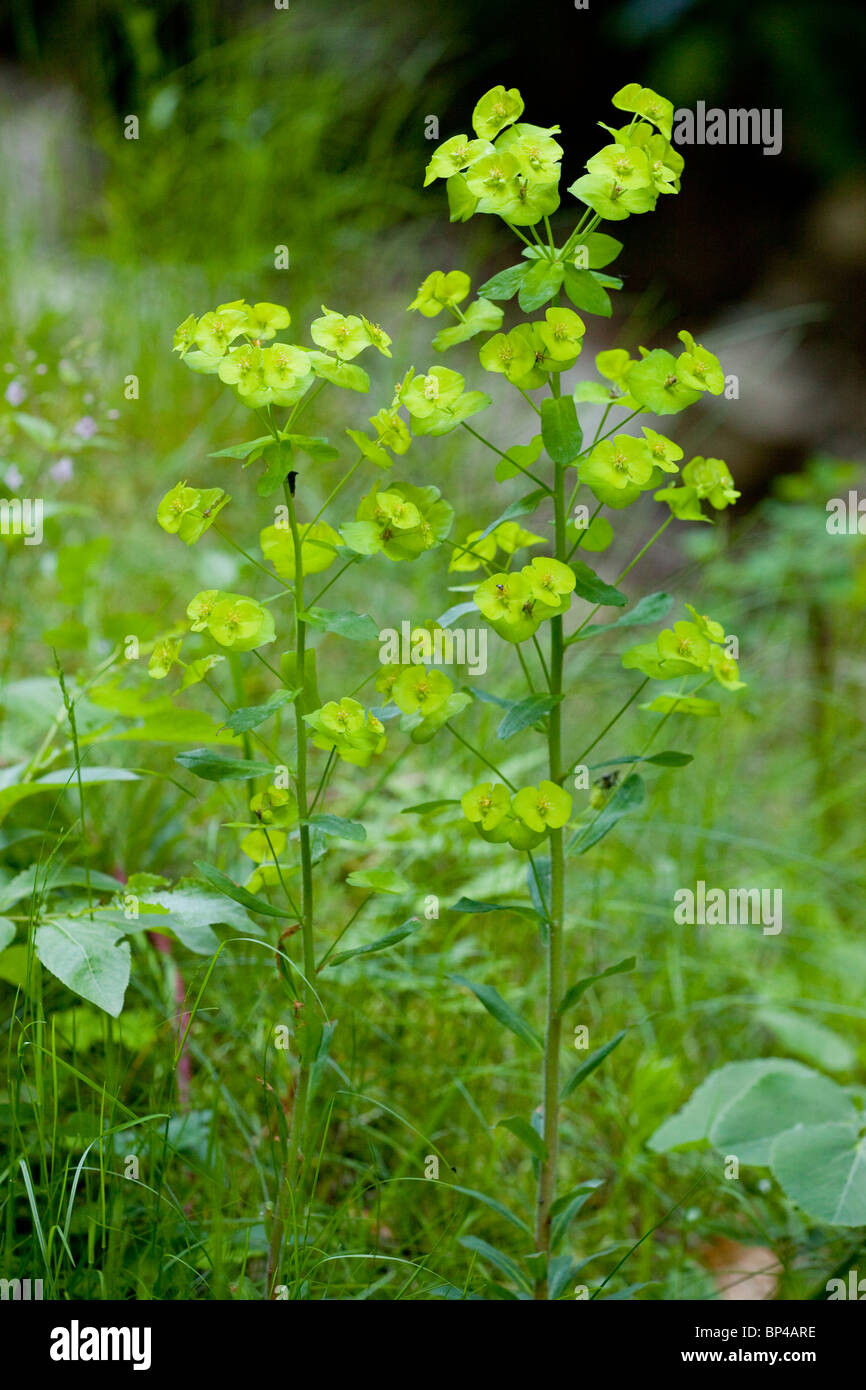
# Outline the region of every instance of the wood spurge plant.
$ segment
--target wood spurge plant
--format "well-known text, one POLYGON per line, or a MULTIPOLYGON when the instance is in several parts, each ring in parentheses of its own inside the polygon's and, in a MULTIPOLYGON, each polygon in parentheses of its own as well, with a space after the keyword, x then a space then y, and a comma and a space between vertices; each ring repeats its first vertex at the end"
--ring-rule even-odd
MULTIPOLYGON (((329 937, 317 915, 313 873, 332 839, 365 842, 364 824, 323 807, 344 805, 356 768, 365 769, 397 738, 421 744, 450 734, 464 742, 475 691, 460 688, 431 662, 431 636, 471 612, 514 649, 527 694, 513 701, 488 692, 506 711, 498 736, 537 738, 537 781, 516 787, 487 752, 477 752, 486 778, 459 796, 463 814, 482 839, 525 855, 535 917, 546 947, 547 989, 539 1108, 505 1123, 526 1144, 538 1173, 534 1234, 516 1285, 537 1298, 556 1297, 570 1263, 558 1247, 594 1183, 557 1192, 560 1106, 620 1040, 610 1041, 561 1084, 563 1022, 594 978, 571 981, 565 970, 580 949, 569 930, 571 859, 589 851, 645 796, 641 768, 684 766, 689 755, 650 750, 673 717, 718 715, 721 707, 700 690, 741 686, 722 624, 695 611, 623 654, 622 667, 643 677, 603 728, 566 739, 562 710, 581 673, 568 666, 600 632, 661 621, 672 601, 658 592, 636 602, 619 586, 673 520, 705 522, 739 497, 721 459, 684 457, 676 443, 645 425, 639 436, 623 430, 637 416, 673 415, 725 385, 719 361, 683 330, 680 350, 601 351, 594 362, 598 373, 566 391, 562 381, 582 356, 586 314, 608 315, 621 280, 605 270, 623 248, 598 225, 651 211, 659 197, 677 193, 684 160, 670 145, 672 103, 633 83, 612 98, 625 124, 602 127, 610 138, 569 191, 583 212, 558 246, 549 219, 560 207, 560 130, 525 123, 520 92, 497 87, 480 98, 473 115, 474 139, 459 134, 437 146, 424 182, 444 179, 452 221, 494 214, 522 245, 519 260, 471 293, 471 277, 462 270, 432 270, 408 307, 427 318, 449 317, 431 344, 439 355, 479 338, 478 364, 517 393, 534 428, 526 444, 486 438, 475 417, 498 414, 491 395, 448 366, 404 370, 391 398, 369 418, 374 432, 346 428, 356 456, 316 511, 309 503, 308 472, 333 465, 342 452, 324 436, 299 433, 302 419, 325 385, 366 394, 371 379, 356 360, 371 347, 390 359, 391 337, 366 317, 325 308, 309 329, 312 347, 293 340, 288 308, 236 300, 182 322, 173 346, 189 369, 219 377, 262 424, 259 436, 220 451, 218 456, 255 470, 258 497, 280 499, 257 538, 262 560, 252 558, 230 531, 229 496, 211 477, 179 482, 157 508, 160 526, 190 546, 212 527, 281 587, 262 598, 210 588, 189 597, 186 620, 154 646, 149 669, 157 680, 182 667, 182 688, 216 678, 216 663, 227 662, 240 707, 229 714, 228 726, 244 740, 244 759, 199 748, 177 759, 200 778, 261 783, 234 824, 253 870, 243 886, 207 862, 196 866, 206 885, 256 914, 291 923, 278 945, 288 989, 299 993, 292 1026, 296 1067, 283 1166, 273 1204, 270 1289, 283 1280, 291 1220, 309 1199, 317 1128, 311 1112, 334 1039, 322 971, 357 952, 333 953, 343 933, 329 937), (319 690, 314 632, 372 643, 377 630, 365 613, 320 606, 325 593, 374 557, 412 561, 446 544, 451 576, 473 575, 472 596, 418 631, 409 664, 388 661, 350 692, 319 690), (534 488, 452 542, 453 509, 435 486, 390 480, 395 458, 460 428, 474 452, 495 455, 492 486, 529 478, 534 488), (615 515, 649 493, 667 515, 611 585, 583 557, 613 545, 615 515), (651 681, 662 687, 643 707, 658 717, 644 746, 590 785, 586 757, 651 681), (265 666, 275 685, 265 704, 243 706, 245 662, 265 666), (372 468, 374 477, 351 516, 340 514, 349 480, 372 468), (580 408, 603 406, 593 437, 585 442, 580 408), (381 702, 370 708, 354 697, 373 680, 381 702), (295 717, 290 754, 281 720, 289 705, 295 717), (592 622, 603 608, 628 609, 616 622, 592 622), (523 529, 518 519, 537 514, 547 535, 523 529), (590 606, 577 624, 568 621, 575 598, 590 606), (312 595, 310 579, 335 566, 337 571, 312 595), (506 329, 504 304, 516 298, 520 314, 506 329)), ((538 1036, 493 987, 464 982, 493 1016, 532 1047, 538 1036)), ((402 893, 405 881, 388 866, 354 871, 346 882, 375 894, 402 893)), ((410 918, 375 945, 387 948, 421 925, 410 918)), ((496 904, 460 900, 456 912, 496 911, 496 904)), ((604 976, 633 967, 629 957, 604 976)))

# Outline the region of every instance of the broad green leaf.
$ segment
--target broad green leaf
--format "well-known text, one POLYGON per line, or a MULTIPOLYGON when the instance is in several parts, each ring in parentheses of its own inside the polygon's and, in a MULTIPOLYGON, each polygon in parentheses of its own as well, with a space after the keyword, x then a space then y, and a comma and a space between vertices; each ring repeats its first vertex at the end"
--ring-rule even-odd
POLYGON ((647 1141, 648 1147, 656 1152, 690 1149, 699 1146, 706 1147, 709 1134, 719 1113, 733 1100, 744 1093, 757 1081, 774 1072, 787 1072, 802 1076, 814 1074, 800 1063, 781 1058, 765 1058, 728 1063, 709 1074, 679 1111, 664 1121, 647 1141))
POLYGON ((70 989, 116 1018, 121 1012, 130 974, 130 948, 122 930, 82 918, 58 917, 38 927, 35 934, 35 951, 42 965, 70 989))
POLYGON ((718 1113, 708 1136, 712 1146, 724 1153, 736 1155, 741 1162, 768 1166, 775 1137, 803 1122, 806 1117, 811 1123, 854 1122, 857 1114, 847 1093, 833 1081, 807 1069, 807 1076, 776 1070, 757 1080, 743 1092, 727 1103, 718 1113))
POLYGON ((533 725, 549 713, 564 697, 536 694, 522 699, 511 706, 498 726, 497 735, 500 740, 505 740, 533 725))
POLYGON ((552 262, 545 258, 539 258, 532 263, 520 284, 518 291, 518 303, 523 312, 532 312, 546 303, 555 296, 563 282, 565 267, 559 262, 552 262))
POLYGON ((94 892, 117 892, 122 890, 124 885, 120 880, 94 869, 85 869, 56 862, 50 866, 34 864, 17 874, 8 882, 0 886, 0 912, 23 900, 32 897, 36 890, 43 899, 59 887, 84 887, 89 882, 94 892))
POLYGON ((513 297, 519 289, 529 270, 529 266, 526 262, 508 268, 496 274, 483 284, 478 291, 478 295, 490 300, 507 300, 513 297))
POLYGON ((597 974, 586 977, 574 984, 565 994, 560 1004, 557 1012, 561 1015, 574 1005, 591 986, 602 980, 618 974, 628 973, 636 967, 636 956, 631 956, 597 974))
POLYGON ((308 824, 317 828, 326 835, 360 842, 366 840, 366 829, 360 822, 348 819, 329 813, 317 813, 309 818, 308 824))
POLYGON ((578 596, 595 605, 624 607, 628 602, 627 596, 613 586, 606 583, 583 561, 574 561, 571 566, 576 578, 575 592, 578 596))
MULTIPOLYGON (((40 793, 65 790, 76 791, 78 778, 75 767, 58 769, 34 781, 2 786, 0 793, 0 821, 18 801, 40 793)), ((95 785, 139 780, 138 774, 121 768, 105 767, 82 767, 80 771, 81 781, 84 785, 95 785)))
POLYGON ((644 799, 644 784, 639 775, 633 773, 628 776, 616 789, 608 802, 592 822, 583 829, 578 831, 568 845, 567 852, 585 853, 602 839, 618 822, 622 817, 640 805, 644 799))
POLYGON ((255 729, 276 713, 280 708, 294 700, 300 692, 296 690, 283 690, 276 691, 264 704, 245 707, 233 711, 228 717, 224 726, 228 728, 236 735, 255 729))
POLYGON ((599 316, 611 317, 612 313, 612 304, 609 296, 592 270, 566 267, 564 281, 564 289, 568 298, 577 309, 599 316))
POLYGON ((561 1101, 567 1099, 581 1083, 589 1077, 602 1063, 606 1058, 620 1043, 626 1035, 626 1030, 621 1030, 608 1042, 594 1052, 573 1074, 561 1090, 561 1101))
POLYGON ((330 632, 348 639, 360 642, 377 639, 379 634, 379 627, 369 615, 357 613, 351 610, 329 610, 316 607, 300 614, 302 621, 322 631, 330 632))
POLYGON ((601 270, 618 256, 622 249, 622 243, 615 238, 607 234, 598 232, 593 232, 581 239, 588 252, 588 270, 601 270))
POLYGON ((455 983, 470 990, 479 1000, 488 1012, 501 1024, 510 1030, 522 1040, 539 1049, 543 1049, 542 1040, 536 1032, 501 996, 493 986, 474 983, 459 975, 451 975, 451 979, 455 983))
POLYGON ((834 1226, 859 1227, 866 1225, 866 1138, 859 1123, 832 1122, 821 1124, 802 1124, 778 1136, 772 1146, 770 1160, 772 1170, 786 1195, 813 1221, 834 1226))
POLYGON ((16 923, 5 917, 0 917, 0 951, 3 951, 14 939, 16 932, 16 923))
POLYGON ((378 869, 355 871, 347 876, 346 881, 349 885, 368 888, 375 892, 399 895, 410 891, 410 884, 395 870, 382 868, 378 869))
POLYGON ((211 929, 214 924, 223 924, 252 935, 261 936, 261 928, 251 920, 246 910, 220 893, 184 886, 171 891, 160 891, 143 896, 141 902, 165 908, 167 916, 154 916, 147 925, 156 930, 170 929, 187 948, 199 954, 210 954, 218 948, 219 940, 211 929))
POLYGON ((219 892, 251 911, 266 916, 291 919, 294 914, 283 908, 275 906, 263 899, 249 892, 220 870, 204 861, 195 861, 195 865, 204 880, 219 892))
POLYGON ((851 1070, 856 1062, 856 1052, 849 1042, 824 1025, 804 1015, 783 1009, 768 1007, 759 1010, 756 1015, 757 1020, 770 1030, 785 1050, 813 1063, 823 1070, 833 1072, 845 1072, 851 1070))
POLYGON ((496 1122, 495 1128, 503 1128, 509 1131, 523 1143, 540 1161, 544 1162, 548 1156, 548 1151, 543 1139, 528 1120, 521 1116, 513 1116, 496 1122))
POLYGON ((411 918, 401 925, 393 929, 385 935, 368 944, 341 952, 334 956, 328 961, 328 965, 332 967, 352 958, 364 956, 386 950, 399 943, 419 930, 423 925, 421 919, 411 918))
POLYGON ((273 438, 270 434, 244 443, 232 445, 224 449, 210 453, 208 457, 217 458, 224 457, 234 459, 245 459, 257 449, 260 454, 264 447, 273 442, 273 438))
POLYGON ((497 305, 484 298, 478 298, 465 312, 462 319, 451 326, 441 329, 434 338, 432 344, 434 350, 440 352, 467 340, 482 332, 495 332, 501 324, 504 311, 497 305))
POLYGON ((274 771, 273 765, 265 762, 232 757, 204 748, 200 748, 177 754, 175 760, 180 765, 202 779, 217 782, 228 780, 247 780, 261 776, 273 777, 274 771))
POLYGON ((562 465, 570 464, 580 453, 583 438, 573 398, 566 394, 557 398, 549 397, 543 399, 541 409, 542 436, 544 448, 553 462, 562 465))

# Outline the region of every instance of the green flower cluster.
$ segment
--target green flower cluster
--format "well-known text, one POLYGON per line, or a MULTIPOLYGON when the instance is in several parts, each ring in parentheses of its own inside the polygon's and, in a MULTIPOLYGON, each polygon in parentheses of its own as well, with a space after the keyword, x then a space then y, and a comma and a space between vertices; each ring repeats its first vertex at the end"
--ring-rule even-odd
POLYGON ((550 557, 536 557, 519 571, 492 574, 475 589, 472 599, 493 630, 508 641, 517 644, 533 636, 544 619, 563 614, 570 608, 570 595, 575 587, 575 576, 569 565, 550 557))
POLYGON ((352 359, 371 345, 390 358, 390 337, 381 327, 355 315, 346 316, 322 306, 322 316, 312 323, 310 331, 316 350, 271 340, 291 323, 289 311, 284 306, 263 302, 251 306, 240 300, 219 305, 199 318, 190 314, 174 333, 173 347, 189 367, 200 373, 217 374, 222 382, 232 386, 243 403, 254 410, 267 405, 292 406, 302 397, 316 376, 352 390, 368 391, 370 379, 361 368, 351 365, 352 359))
POLYGON ((677 460, 683 457, 683 450, 672 441, 647 427, 643 427, 643 438, 623 434, 601 441, 578 466, 578 474, 581 482, 589 486, 599 502, 616 509, 630 505, 642 492, 658 486, 663 474, 678 472, 677 460))
POLYGON ((212 525, 220 511, 231 499, 221 488, 199 489, 188 486, 186 482, 180 482, 164 496, 157 509, 157 520, 161 527, 170 534, 178 534, 185 543, 192 544, 212 525))
POLYGON ((426 168, 425 186, 438 178, 445 178, 452 220, 466 220, 476 212, 494 214, 515 225, 531 225, 558 209, 561 147, 553 137, 560 131, 559 125, 548 128, 523 123, 515 124, 525 108, 520 92, 500 85, 487 92, 476 105, 471 119, 476 140, 460 134, 440 144, 426 168))
POLYGON ((190 602, 186 610, 192 632, 207 631, 221 645, 240 653, 275 641, 275 626, 270 610, 252 598, 219 590, 206 590, 198 593, 190 602))
POLYGON ((403 482, 389 483, 387 489, 380 489, 378 481, 357 507, 355 521, 342 525, 341 534, 343 543, 358 554, 369 555, 381 552, 393 560, 411 560, 440 543, 450 530, 454 513, 435 486, 419 487, 403 482))
POLYGON ((635 669, 654 679, 663 680, 706 673, 712 676, 727 690, 743 689, 745 683, 740 681, 737 661, 725 650, 724 644, 731 641, 725 635, 723 625, 686 604, 692 620, 676 622, 673 628, 661 631, 654 642, 639 644, 625 652, 622 657, 622 664, 627 669, 635 669))
POLYGON ((722 510, 736 502, 741 493, 735 489, 733 479, 726 463, 722 460, 697 456, 682 469, 683 486, 663 489, 654 494, 655 500, 666 503, 678 520, 711 521, 702 513, 701 502, 706 499, 715 510, 722 510))
POLYGON ((630 124, 618 129, 603 125, 611 137, 611 142, 586 162, 587 173, 570 186, 569 191, 604 220, 623 220, 633 213, 640 214, 654 209, 659 195, 679 192, 684 159, 670 144, 673 116, 673 104, 650 89, 631 82, 622 88, 611 100, 617 109, 633 113, 630 124))
POLYGON ((304 721, 314 732, 313 743, 315 747, 327 751, 335 750, 340 759, 356 766, 367 767, 373 758, 384 750, 386 743, 384 727, 380 720, 358 702, 347 696, 338 702, 332 701, 309 714, 303 716, 304 721))
POLYGON ((296 824, 298 819, 298 806, 294 795, 288 790, 272 786, 264 792, 255 794, 249 804, 251 813, 262 829, 254 828, 241 840, 240 849, 259 866, 278 861, 287 841, 287 830, 296 824))
POLYGON ((482 838, 493 843, 508 842, 513 848, 530 851, 542 843, 549 831, 560 828, 568 822, 572 808, 572 797, 557 784, 543 779, 538 786, 526 786, 517 791, 512 798, 503 783, 481 783, 466 792, 460 800, 464 814, 482 838))
MULTIPOLYGON (((387 695, 401 712, 400 729, 416 743, 428 743, 450 718, 455 716, 471 702, 471 696, 461 692, 455 692, 453 682, 439 669, 414 665, 385 664, 377 676, 375 684, 377 690, 387 695)), ((409 640, 414 640, 416 633, 426 629, 414 629, 409 640)), ((432 625, 427 625, 426 631, 430 631, 432 625)))
POLYGON ((544 320, 520 324, 507 333, 498 333, 484 344, 479 353, 481 365, 488 371, 502 374, 520 390, 531 390, 545 383, 547 373, 564 371, 573 367, 581 350, 585 327, 583 320, 571 309, 554 307, 546 310, 544 320))
POLYGON ((499 549, 510 557, 519 549, 545 543, 545 538, 529 531, 514 521, 505 521, 486 534, 480 529, 471 531, 460 546, 455 547, 449 566, 450 572, 472 572, 493 561, 499 549))

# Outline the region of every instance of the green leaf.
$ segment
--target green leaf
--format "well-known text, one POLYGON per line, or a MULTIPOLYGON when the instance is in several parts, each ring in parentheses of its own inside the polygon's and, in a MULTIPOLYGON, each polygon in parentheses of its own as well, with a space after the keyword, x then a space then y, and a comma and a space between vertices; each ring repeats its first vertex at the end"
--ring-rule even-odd
POLYGON ((549 713, 564 697, 541 694, 536 694, 527 697, 513 704, 498 726, 497 735, 500 740, 505 740, 533 725, 549 713))
POLYGON ((480 1202, 501 1216, 518 1229, 531 1236, 532 1232, 531 1227, 524 1221, 513 1213, 498 1200, 482 1192, 454 1184, 446 1184, 452 1191, 460 1193, 480 1202))
POLYGON ((616 789, 608 802, 591 823, 582 830, 578 831, 568 845, 567 852, 585 853, 602 839, 618 822, 622 817, 643 803, 644 797, 644 784, 639 775, 633 773, 628 776, 616 789))
POLYGON ((130 948, 122 930, 82 918, 59 917, 38 927, 35 934, 35 951, 41 963, 70 989, 116 1018, 121 1012, 130 974, 130 948))
POLYGON ((786 1195, 813 1221, 833 1226, 860 1227, 866 1225, 866 1137, 861 1137, 861 1126, 856 1123, 835 1122, 815 1125, 805 1124, 781 1134, 772 1145, 770 1162, 774 1174, 786 1195))
POLYGON ((368 888, 375 892, 399 895, 410 891, 410 885, 399 873, 390 869, 372 869, 352 872, 347 876, 346 881, 349 885, 368 888))
POLYGON ((574 561, 571 566, 576 578, 575 592, 578 596, 595 605, 622 607, 628 603, 628 597, 613 586, 607 584, 583 561, 574 561))
POLYGON ((602 980, 618 974, 627 973, 635 969, 636 963, 636 956, 631 956, 597 974, 586 977, 576 983, 567 991, 562 1000, 557 1011, 560 1016, 574 1005, 591 986, 602 980))
POLYGON ((203 879, 219 892, 251 911, 266 916, 290 919, 295 915, 283 908, 272 905, 264 899, 252 894, 235 882, 220 870, 204 861, 195 861, 195 866, 203 879))
POLYGON ((446 807, 460 805, 459 799, 450 799, 446 798, 424 802, 401 810, 400 814, 417 814, 422 815, 432 813, 446 807))
MULTIPOLYGON (((77 774, 74 768, 57 769, 34 781, 3 786, 0 790, 0 821, 17 802, 42 792, 65 790, 75 791, 77 786, 77 774)), ((83 767, 79 770, 83 785, 91 785, 139 780, 138 774, 122 768, 104 767, 83 767)), ((4 770, 12 773, 13 768, 4 770)))
POLYGON ((247 780, 260 776, 272 777, 274 772, 273 765, 265 762, 231 757, 208 748, 198 748, 175 755, 175 761, 195 775, 205 780, 217 782, 228 780, 247 780))
POLYGON ((598 1188, 603 1185, 602 1180, 590 1180, 580 1184, 554 1202, 551 1207, 551 1250, 558 1250, 567 1235, 572 1222, 581 1209, 598 1188))
POLYGON ((543 1051, 543 1042, 536 1032, 499 994, 493 986, 476 984, 459 975, 451 975, 451 981, 470 990, 479 1000, 488 1012, 501 1024, 510 1030, 522 1040, 543 1051))
POLYGON ((509 300, 518 291, 529 270, 529 266, 525 261, 498 273, 485 282, 478 290, 478 295, 489 300, 509 300))
POLYGON ((718 1111, 708 1136, 711 1145, 723 1153, 736 1155, 741 1162, 765 1166, 769 1165, 774 1140, 780 1134, 802 1123, 805 1115, 811 1123, 853 1123, 857 1116, 850 1097, 839 1085, 805 1067, 801 1073, 774 1071, 758 1079, 718 1111))
POLYGON ((317 813, 310 817, 307 824, 316 827, 326 835, 360 842, 366 840, 366 828, 359 822, 328 813, 317 813))
POLYGON ((581 632, 567 639, 566 646, 576 641, 583 641, 591 637, 620 627, 653 623, 665 617, 673 603, 673 597, 663 592, 657 592, 641 598, 628 613, 624 614, 614 622, 590 625, 581 632))
POLYGON ((227 718, 224 728, 228 728, 236 735, 252 730, 262 724, 281 708, 295 699, 301 691, 284 689, 276 692, 263 704, 245 707, 233 711, 227 718))
POLYGON ((580 1084, 590 1076, 606 1058, 620 1043, 626 1035, 626 1030, 621 1030, 608 1042, 591 1055, 573 1074, 563 1088, 561 1094, 562 1101, 568 1098, 580 1084))
POLYGON ((486 913, 496 911, 509 911, 535 920, 537 916, 535 911, 523 904, 478 901, 465 897, 461 897, 450 910, 456 912, 470 914, 486 913))
POLYGON ((546 1161, 548 1154, 547 1146, 543 1139, 533 1127, 531 1123, 522 1116, 514 1116, 498 1121, 494 1128, 503 1128, 509 1131, 531 1150, 534 1156, 542 1162, 546 1161))
POLYGON ((592 232, 582 239, 582 244, 586 246, 588 253, 588 268, 592 270, 598 270, 602 269, 616 258, 622 250, 622 243, 610 235, 598 232, 592 232))
POLYGON ((549 490, 545 488, 540 488, 510 504, 494 521, 490 523, 473 543, 477 545, 479 541, 484 539, 496 529, 503 522, 523 516, 535 511, 543 499, 549 495, 549 490))
POLYGON ((694 760, 692 755, 671 750, 667 750, 639 760, 655 765, 666 767, 680 767, 688 765, 694 760))
POLYGON ((549 396, 542 401, 541 410, 542 436, 544 447, 552 461, 561 465, 568 465, 580 454, 583 436, 572 395, 563 395, 557 398, 549 396))
POLYGON ((467 1249, 474 1251, 487 1260, 518 1287, 528 1292, 531 1286, 526 1276, 513 1259, 497 1249, 479 1237, 471 1236, 463 1236, 458 1238, 458 1243, 467 1249))
POLYGON ((294 433, 281 434, 281 438, 287 440, 297 449, 304 453, 315 462, 322 464, 330 463, 339 459, 339 450, 324 437, 317 436, 313 437, 294 433))
POLYGON ((388 949, 397 944, 416 932, 423 926, 423 922, 416 918, 411 918, 401 925, 393 929, 385 935, 368 944, 341 952, 330 959, 328 965, 332 967, 352 958, 367 955, 388 949))
POLYGON ((593 272, 587 269, 577 269, 568 266, 565 272, 564 285, 565 293, 575 308, 600 316, 610 317, 612 313, 612 305, 609 295, 596 278, 593 272))
POLYGON ((235 459, 247 458, 254 450, 258 449, 260 453, 264 447, 273 442, 273 438, 270 434, 244 443, 233 445, 221 450, 209 453, 208 457, 217 458, 225 457, 235 459))
POLYGON ((300 614, 302 621, 322 631, 330 632, 353 641, 361 642, 379 638, 379 627, 368 614, 359 614, 351 610, 330 610, 319 608, 314 608, 300 614))
POLYGON ((0 917, 0 951, 3 951, 14 939, 16 932, 16 924, 8 918, 4 917, 0 917))
POLYGON ((441 329, 434 338, 432 344, 435 351, 444 351, 451 347, 468 340, 482 332, 495 332, 501 324, 504 311, 498 306, 483 298, 479 298, 466 309, 463 319, 449 327, 441 329))
POLYGON ((250 918, 246 910, 219 893, 186 887, 168 891, 158 891, 142 897, 142 904, 163 907, 166 911, 157 915, 146 914, 138 921, 155 930, 171 930, 187 948, 198 954, 211 954, 218 948, 219 940, 211 929, 214 924, 221 923, 256 936, 261 935, 261 929, 250 918))
POLYGON ((852 1069, 856 1062, 856 1052, 849 1042, 832 1030, 808 1017, 792 1011, 770 1007, 759 1009, 756 1015, 757 1020, 769 1029, 786 1050, 814 1064, 823 1070, 833 1072, 846 1072, 852 1069))
POLYGON ((545 258, 539 258, 532 263, 522 280, 518 290, 518 303, 523 312, 532 312, 546 303, 555 296, 563 282, 565 268, 560 262, 552 262, 545 258))
POLYGON ((684 1150, 708 1144, 708 1136, 717 1116, 732 1100, 746 1092, 756 1081, 774 1072, 790 1072, 803 1076, 810 1075, 809 1069, 800 1063, 780 1058, 767 1058, 728 1063, 712 1072, 696 1089, 683 1107, 674 1115, 665 1120, 647 1141, 648 1147, 654 1151, 684 1150))

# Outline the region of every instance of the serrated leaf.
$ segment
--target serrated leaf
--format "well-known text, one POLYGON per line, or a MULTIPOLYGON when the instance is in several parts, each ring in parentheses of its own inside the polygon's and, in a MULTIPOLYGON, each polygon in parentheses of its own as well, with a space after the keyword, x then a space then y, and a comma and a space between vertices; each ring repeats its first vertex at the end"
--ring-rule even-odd
POLYGON ((451 975, 451 979, 455 983, 469 989, 496 1020, 511 1031, 522 1040, 543 1051, 543 1041, 536 1032, 501 996, 493 986, 474 983, 459 975, 451 975))
POLYGON ((497 737, 501 740, 505 740, 533 725, 548 714, 565 697, 540 694, 534 694, 517 702, 508 710, 497 729, 497 737))

